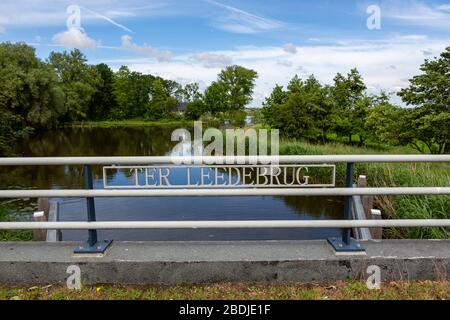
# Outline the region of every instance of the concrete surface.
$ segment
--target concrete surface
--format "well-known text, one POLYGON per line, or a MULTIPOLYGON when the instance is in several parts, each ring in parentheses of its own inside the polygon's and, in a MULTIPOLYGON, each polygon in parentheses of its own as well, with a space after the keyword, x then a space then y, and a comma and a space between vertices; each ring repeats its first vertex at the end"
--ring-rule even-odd
POLYGON ((156 283, 163 284, 228 282, 326 282, 349 279, 363 279, 368 277, 366 270, 369 265, 378 265, 381 269, 382 280, 450 279, 447 269, 450 259, 450 240, 387 240, 379 242, 374 241, 362 243, 368 253, 363 256, 337 256, 324 239, 315 241, 239 241, 217 242, 114 242, 103 257, 73 256, 73 249, 81 243, 62 242, 56 243, 34 242, 0 242, 0 283, 17 284, 36 284, 65 283, 69 275, 66 271, 68 266, 77 265, 81 268, 82 284, 107 283, 140 284, 156 283))

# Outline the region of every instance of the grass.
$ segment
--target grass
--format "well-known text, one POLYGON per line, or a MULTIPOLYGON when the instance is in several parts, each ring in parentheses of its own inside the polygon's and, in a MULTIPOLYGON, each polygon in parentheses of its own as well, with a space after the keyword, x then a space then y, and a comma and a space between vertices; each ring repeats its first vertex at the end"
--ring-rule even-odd
POLYGON ((369 290, 364 281, 346 281, 326 285, 310 284, 237 284, 223 283, 204 285, 153 286, 96 285, 84 287, 80 290, 69 290, 65 287, 57 286, 9 287, 0 285, 0 300, 78 300, 82 299, 97 300, 202 300, 228 300, 232 299, 245 300, 363 300, 371 299, 414 300, 441 300, 450 298, 450 281, 437 281, 391 282, 382 284, 380 290, 369 290))
MULTIPOLYGON (((33 232, 29 230, 10 231, 8 230, 0 230, 0 241, 29 241, 33 240, 33 232)), ((8 211, 8 208, 0 204, 0 222, 16 221, 17 220, 13 218, 8 211)))
MULTIPOLYGON (((378 187, 448 187, 450 183, 450 164, 444 163, 429 164, 425 163, 401 163, 397 164, 381 163, 374 163, 370 164, 355 164, 355 178, 359 175, 367 175, 369 186, 378 187)), ((383 218, 410 219, 450 219, 450 196, 376 196, 375 201, 376 206, 382 210, 383 218)), ((416 153, 413 149, 403 147, 376 149, 355 147, 337 143, 320 145, 314 145, 300 141, 281 141, 280 146, 280 154, 292 155, 361 154, 378 154, 382 153, 397 154, 416 153)), ((433 227, 434 228, 400 228, 384 229, 384 236, 388 238, 439 239, 448 239, 450 235, 450 229, 433 227)), ((342 185, 345 177, 345 165, 337 165, 337 182, 342 185)))
POLYGON ((182 125, 191 124, 191 121, 185 120, 169 120, 171 119, 156 121, 147 121, 140 119, 131 119, 127 120, 114 120, 94 121, 90 121, 76 122, 70 125, 70 127, 92 127, 105 128, 133 126, 141 127, 150 126, 165 126, 182 125))

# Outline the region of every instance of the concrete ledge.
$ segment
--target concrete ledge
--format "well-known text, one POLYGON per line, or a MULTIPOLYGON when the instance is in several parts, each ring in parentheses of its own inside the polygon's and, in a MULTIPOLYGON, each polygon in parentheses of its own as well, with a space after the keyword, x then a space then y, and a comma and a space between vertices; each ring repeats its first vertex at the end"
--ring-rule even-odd
POLYGON ((374 241, 363 243, 367 251, 366 256, 336 256, 325 240, 317 241, 245 241, 217 242, 115 242, 103 257, 81 257, 73 255, 73 249, 80 243, 10 242, 0 243, 0 284, 34 284, 65 283, 68 276, 66 272, 68 265, 78 265, 81 270, 83 284, 106 283, 141 284, 166 284, 228 282, 327 282, 350 279, 363 279, 367 277, 366 270, 369 265, 378 265, 381 269, 382 280, 419 280, 450 279, 447 269, 450 259, 450 240, 389 240, 378 242, 374 241))

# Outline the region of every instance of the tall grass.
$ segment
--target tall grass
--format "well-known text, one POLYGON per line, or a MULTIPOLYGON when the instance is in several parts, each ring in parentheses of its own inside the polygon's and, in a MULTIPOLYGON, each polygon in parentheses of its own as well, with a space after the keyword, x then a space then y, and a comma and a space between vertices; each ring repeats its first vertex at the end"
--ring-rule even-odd
MULTIPOLYGON (((381 163, 373 163, 369 164, 355 164, 355 178, 359 175, 367 175, 369 186, 378 187, 418 187, 422 186, 445 187, 450 185, 450 165, 446 163, 441 164, 413 163, 401 163, 397 164, 381 163)), ((450 219, 450 196, 406 196, 375 196, 375 204, 382 212, 383 218, 408 219, 450 219)), ((315 145, 300 141, 281 141, 280 146, 280 154, 291 155, 359 154, 372 154, 383 153, 396 154, 415 153, 415 151, 405 147, 385 149, 378 149, 360 148, 337 143, 333 144, 315 145)), ((393 228, 384 230, 384 236, 389 238, 446 239, 450 237, 450 229, 434 227, 432 228, 393 228)), ((337 183, 343 185, 345 174, 345 164, 337 165, 337 183)))

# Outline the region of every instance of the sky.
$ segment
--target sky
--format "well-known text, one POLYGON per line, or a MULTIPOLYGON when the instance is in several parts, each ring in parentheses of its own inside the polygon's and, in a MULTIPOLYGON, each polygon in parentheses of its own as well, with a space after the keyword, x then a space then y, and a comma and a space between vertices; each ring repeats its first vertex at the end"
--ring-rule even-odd
MULTIPOLYGON (((276 84, 285 86, 295 74, 304 77, 314 74, 322 83, 330 84, 337 72, 346 73, 352 68, 358 68, 368 87, 369 93, 377 94, 382 90, 393 93, 408 85, 408 80, 420 72, 420 66, 425 60, 438 56, 450 43, 450 0, 392 0, 388 1, 322 0, 309 1, 289 0, 99 0, 0 0, 0 41, 25 42, 35 47, 39 58, 46 59, 51 51, 61 51, 79 48, 92 64, 107 63, 114 71, 124 64, 132 70, 161 76, 181 83, 198 82, 203 90, 215 79, 222 68, 235 64, 256 70, 258 75, 251 105, 258 108, 276 84)), ((400 103, 400 99, 394 95, 393 102, 400 103)))

